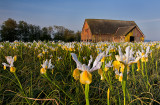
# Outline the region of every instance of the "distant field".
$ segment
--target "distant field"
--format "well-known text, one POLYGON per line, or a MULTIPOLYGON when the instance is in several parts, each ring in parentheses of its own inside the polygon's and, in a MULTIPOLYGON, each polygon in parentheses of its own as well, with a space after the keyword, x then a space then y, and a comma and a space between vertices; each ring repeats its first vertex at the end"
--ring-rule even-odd
POLYGON ((106 42, 92 43, 74 42, 70 43, 60 42, 25 42, 27 43, 21 42, 16 41, 14 42, 1 42, 0 45, 0 104, 19 105, 27 104, 36 105, 42 104, 47 105, 53 104, 56 105, 86 105, 104 105, 108 104, 113 105, 119 105, 123 104, 130 105, 138 105, 142 104, 147 105, 160 105, 160 42, 151 42, 129 43, 110 43, 106 42))

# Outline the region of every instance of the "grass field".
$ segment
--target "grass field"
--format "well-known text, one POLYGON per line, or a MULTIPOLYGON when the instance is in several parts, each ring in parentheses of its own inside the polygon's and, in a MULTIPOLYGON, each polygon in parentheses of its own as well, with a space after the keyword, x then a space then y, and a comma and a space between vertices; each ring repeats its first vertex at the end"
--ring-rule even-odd
POLYGON ((41 104, 48 105, 52 104, 57 105, 83 105, 87 104, 96 105, 104 105, 108 104, 113 105, 122 105, 120 104, 129 105, 159 105, 160 103, 160 42, 136 43, 109 43, 105 42, 93 43, 82 43, 74 42, 70 43, 58 42, 57 43, 51 42, 20 42, 16 41, 14 42, 1 42, 0 45, 0 104, 19 105, 28 104, 33 105, 37 105, 41 104))

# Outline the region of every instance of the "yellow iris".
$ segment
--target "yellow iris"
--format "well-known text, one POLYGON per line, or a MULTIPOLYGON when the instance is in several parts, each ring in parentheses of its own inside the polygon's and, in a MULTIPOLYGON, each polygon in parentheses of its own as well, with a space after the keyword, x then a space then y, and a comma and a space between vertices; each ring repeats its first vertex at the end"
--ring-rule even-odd
POLYGON ((105 61, 105 57, 104 56, 101 60, 101 62, 104 62, 105 61))
POLYGON ((72 48, 69 48, 69 51, 72 51, 72 48))
POLYGON ((101 80, 104 80, 103 72, 101 68, 100 70, 99 68, 98 73, 101 77, 101 80))
POLYGON ((114 61, 113 63, 114 69, 115 69, 119 70, 120 66, 120 62, 118 61, 114 61))
POLYGON ((41 68, 40 71, 41 74, 45 74, 46 73, 46 69, 45 68, 41 68))
POLYGON ((118 79, 119 77, 119 75, 115 74, 115 78, 118 79))
POLYGON ((16 68, 14 67, 10 67, 10 72, 14 73, 16 70, 16 68))
POLYGON ((78 80, 80 76, 80 73, 78 69, 76 68, 73 72, 73 76, 75 80, 78 80))
POLYGON ((16 61, 17 60, 17 56, 14 56, 14 61, 16 61))
POLYGON ((122 68, 120 68, 120 72, 124 73, 122 72, 124 72, 124 68, 125 68, 124 64, 120 63, 120 65, 118 65, 122 68))
POLYGON ((105 67, 104 71, 108 71, 110 69, 107 67, 105 67))
POLYGON ((6 70, 6 66, 3 66, 4 70, 6 70))
POLYGON ((122 82, 123 78, 123 76, 119 76, 119 81, 122 82))
POLYGON ((148 62, 148 57, 142 57, 141 60, 143 62, 148 62))
POLYGON ((92 81, 92 77, 91 73, 85 70, 86 71, 83 71, 80 75, 80 82, 83 84, 90 84, 92 81))
MULTIPOLYGON (((148 62, 148 57, 142 57, 141 60, 143 62, 148 62)), ((142 51, 142 56, 145 55, 144 51, 143 53, 142 51)))
POLYGON ((41 52, 44 54, 45 54, 45 51, 41 52))

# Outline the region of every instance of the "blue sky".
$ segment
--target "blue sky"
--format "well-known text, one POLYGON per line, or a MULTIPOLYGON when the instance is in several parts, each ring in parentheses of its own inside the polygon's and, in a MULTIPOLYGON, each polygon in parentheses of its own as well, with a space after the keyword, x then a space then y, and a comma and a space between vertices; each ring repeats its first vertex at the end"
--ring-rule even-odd
POLYGON ((23 20, 27 22, 28 23, 38 25, 42 27, 47 26, 61 25, 65 27, 75 31, 80 30, 81 32, 84 21, 86 18, 103 19, 124 20, 135 21, 139 27, 145 35, 147 40, 160 40, 160 12, 159 14, 160 6, 160 0, 0 0, 0 24, 1 26, 3 22, 9 18, 11 18, 17 21, 23 20))

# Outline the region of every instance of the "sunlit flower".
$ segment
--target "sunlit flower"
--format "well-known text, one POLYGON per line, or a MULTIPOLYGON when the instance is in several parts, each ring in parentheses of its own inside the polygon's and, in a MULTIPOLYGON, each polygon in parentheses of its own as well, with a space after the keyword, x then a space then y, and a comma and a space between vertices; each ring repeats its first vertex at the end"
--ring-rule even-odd
POLYGON ((37 57, 40 58, 44 55, 41 53, 40 54, 39 53, 37 57))
POLYGON ((105 55, 101 60, 101 62, 104 62, 105 60, 105 55))
POLYGON ((110 45, 110 46, 109 52, 112 53, 110 52, 114 52, 118 49, 113 45, 110 45))
POLYGON ((41 74, 45 74, 47 69, 53 69, 54 67, 55 66, 51 64, 51 58, 48 63, 48 60, 44 61, 42 65, 41 64, 42 68, 41 67, 40 72, 41 74))
POLYGON ((113 61, 113 67, 114 71, 115 69, 119 70, 120 66, 120 62, 118 61, 113 61))
POLYGON ((108 71, 111 66, 112 68, 112 61, 109 61, 109 63, 105 64, 105 68, 104 71, 108 71))
POLYGON ((73 72, 73 76, 75 80, 78 80, 80 76, 80 73, 78 69, 76 68, 73 72))
POLYGON ((76 62, 77 66, 78 67, 74 70, 75 74, 74 72, 75 75, 73 75, 75 79, 76 77, 76 80, 79 74, 77 70, 77 69, 82 71, 80 75, 80 82, 83 84, 90 84, 92 81, 92 77, 91 72, 95 71, 96 70, 100 69, 101 65, 101 61, 100 61, 103 57, 104 56, 104 52, 102 53, 101 53, 98 55, 93 63, 93 65, 91 69, 90 66, 93 59, 91 55, 90 58, 88 65, 84 64, 82 64, 79 62, 77 57, 76 54, 72 53, 71 54, 74 61, 76 62))
POLYGON ((149 45, 146 49, 146 53, 143 49, 142 47, 142 52, 138 51, 139 55, 140 55, 142 63, 143 62, 148 62, 148 55, 150 52, 150 47, 149 45))
POLYGON ((17 56, 11 57, 13 56, 7 56, 5 57, 7 61, 9 64, 3 63, 2 62, 4 70, 7 68, 5 67, 10 67, 10 72, 15 72, 16 70, 16 69, 13 64, 15 60, 16 61, 17 60, 17 56))
POLYGON ((120 62, 126 66, 128 66, 132 64, 133 63, 137 63, 137 61, 142 57, 138 56, 136 58, 134 57, 133 56, 134 53, 132 47, 130 50, 130 46, 126 47, 125 52, 126 52, 123 56, 121 49, 119 45, 119 55, 115 55, 116 59, 116 60, 120 62))
POLYGON ((123 79, 123 73, 122 72, 118 73, 120 72, 116 69, 115 72, 116 79, 120 79, 119 80, 121 83, 123 79))
POLYGON ((3 48, 5 46, 1 45, 0 44, 0 48, 3 48))
MULTIPOLYGON (((118 79, 121 83, 123 79, 123 72, 119 72, 116 68, 115 70, 115 75, 116 79, 118 79)), ((128 71, 127 74, 129 73, 128 71)))
POLYGON ((104 80, 103 72, 102 69, 98 69, 98 73, 101 77, 101 80, 104 80))
POLYGON ((58 62, 59 61, 63 58, 61 56, 56 58, 58 58, 58 62))
POLYGON ((44 50, 44 48, 42 52, 43 54, 48 53, 47 49, 44 50))

